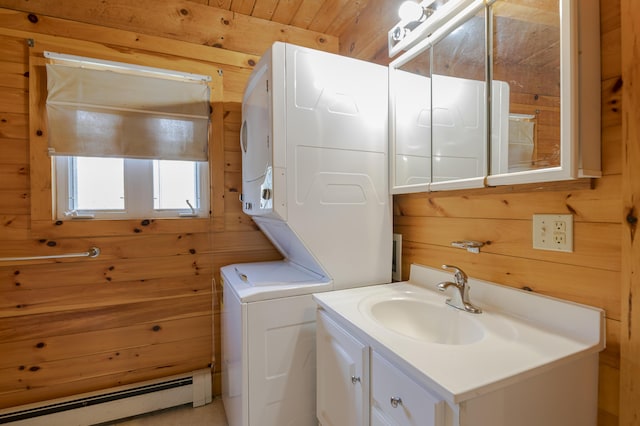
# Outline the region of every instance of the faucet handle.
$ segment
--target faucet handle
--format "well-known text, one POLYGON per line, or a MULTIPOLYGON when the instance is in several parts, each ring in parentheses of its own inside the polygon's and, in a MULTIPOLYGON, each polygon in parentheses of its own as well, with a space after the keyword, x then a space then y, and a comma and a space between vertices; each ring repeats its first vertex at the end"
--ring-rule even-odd
POLYGON ((452 271, 454 274, 456 283, 460 285, 466 284, 468 278, 466 274, 463 270, 456 266, 452 265, 443 264, 442 267, 443 269, 452 271))

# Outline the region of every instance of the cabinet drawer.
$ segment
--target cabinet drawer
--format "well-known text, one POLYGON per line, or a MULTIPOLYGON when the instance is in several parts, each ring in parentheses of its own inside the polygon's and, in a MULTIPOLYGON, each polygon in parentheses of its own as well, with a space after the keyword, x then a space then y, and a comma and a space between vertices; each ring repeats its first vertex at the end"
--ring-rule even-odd
POLYGON ((377 353, 373 352, 371 362, 371 425, 399 425, 442 426, 444 422, 444 401, 439 397, 425 389, 377 353))

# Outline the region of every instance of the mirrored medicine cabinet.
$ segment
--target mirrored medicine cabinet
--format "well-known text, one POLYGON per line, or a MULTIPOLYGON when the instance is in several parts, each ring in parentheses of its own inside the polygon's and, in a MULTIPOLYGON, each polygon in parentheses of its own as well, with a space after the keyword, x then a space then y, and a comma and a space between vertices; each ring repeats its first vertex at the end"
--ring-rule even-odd
POLYGON ((523 0, 425 0, 420 4, 428 13, 425 21, 399 33, 397 25, 390 33, 390 53, 393 39, 395 51, 405 51, 389 65, 391 181, 393 193, 462 189, 501 185, 553 181, 600 176, 600 83, 599 6, 597 0, 546 0, 534 2, 523 0), (408 36, 404 47, 397 34, 408 36), (429 23, 430 18, 438 18, 440 23, 429 23))

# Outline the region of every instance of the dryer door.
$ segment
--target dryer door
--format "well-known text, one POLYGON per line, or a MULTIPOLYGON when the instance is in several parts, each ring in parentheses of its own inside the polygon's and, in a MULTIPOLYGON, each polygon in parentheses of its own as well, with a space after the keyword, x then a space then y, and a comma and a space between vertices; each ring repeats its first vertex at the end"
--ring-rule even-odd
POLYGON ((242 167, 243 183, 243 212, 252 215, 259 215, 269 213, 272 209, 272 193, 273 189, 272 178, 272 136, 271 97, 269 84, 270 66, 269 61, 261 61, 255 69, 245 92, 242 111, 243 119, 241 130, 242 167))

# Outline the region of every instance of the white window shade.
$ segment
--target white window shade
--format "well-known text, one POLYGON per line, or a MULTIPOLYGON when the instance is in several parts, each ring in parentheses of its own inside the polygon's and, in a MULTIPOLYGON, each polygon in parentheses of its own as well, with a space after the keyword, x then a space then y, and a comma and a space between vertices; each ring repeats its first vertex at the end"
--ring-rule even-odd
POLYGON ((141 158, 170 160, 207 161, 207 151, 209 116, 209 88, 204 75, 197 79, 193 75, 110 62, 102 62, 73 56, 71 60, 56 58, 46 65, 48 90, 47 107, 50 155, 141 158))

